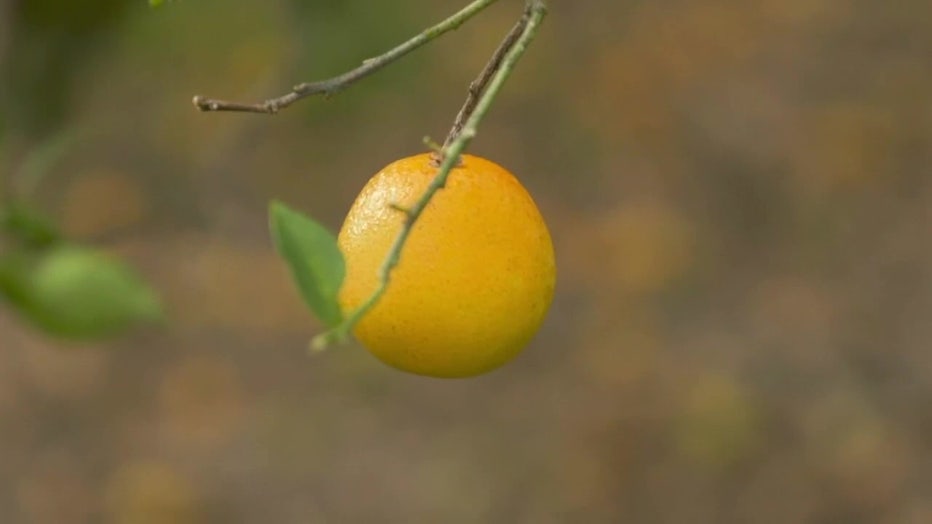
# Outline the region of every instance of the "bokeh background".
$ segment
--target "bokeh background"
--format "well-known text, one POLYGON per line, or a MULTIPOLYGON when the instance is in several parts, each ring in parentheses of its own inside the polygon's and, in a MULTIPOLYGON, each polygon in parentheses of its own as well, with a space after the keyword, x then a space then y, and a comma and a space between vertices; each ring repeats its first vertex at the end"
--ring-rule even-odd
POLYGON ((557 296, 544 328, 522 357, 500 371, 468 381, 432 380, 394 372, 354 345, 309 358, 305 344, 321 328, 305 310, 268 238, 266 204, 278 197, 336 229, 358 190, 382 165, 422 150, 422 136, 443 138, 471 80, 523 7, 518 0, 500 2, 457 31, 329 100, 309 99, 275 116, 196 113, 189 100, 197 94, 253 101, 276 95, 296 82, 336 75, 457 10, 464 1, 181 0, 153 10, 142 0, 0 0, 0 173, 9 178, 27 152, 64 132, 80 136, 43 181, 38 199, 73 238, 107 249, 133 263, 165 297, 171 323, 100 343, 72 344, 45 337, 7 310, 0 310, 0 517, 3 523, 569 523, 932 523, 932 4, 926 0, 609 0, 551 1, 551 15, 470 148, 514 170, 535 197, 552 229, 559 269, 557 296))

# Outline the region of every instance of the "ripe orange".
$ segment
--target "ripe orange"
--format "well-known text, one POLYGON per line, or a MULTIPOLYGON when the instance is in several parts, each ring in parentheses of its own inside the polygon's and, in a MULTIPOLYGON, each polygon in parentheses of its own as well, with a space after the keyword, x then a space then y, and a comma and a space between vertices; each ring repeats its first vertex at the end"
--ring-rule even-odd
MULTIPOLYGON (((412 229, 384 296, 355 327, 354 336, 378 359, 401 370, 421 375, 452 378, 478 375, 502 366, 520 354, 538 330, 552 301, 556 276, 554 253, 549 231, 533 199, 515 177, 501 166, 479 157, 462 155, 460 165, 452 170, 445 185, 434 196, 412 229)), ((373 176, 356 199, 337 237, 346 261, 346 276, 340 292, 340 305, 346 313, 362 304, 378 287, 380 269, 406 218, 395 206, 411 207, 426 189, 438 171, 426 153, 395 161, 373 176)))

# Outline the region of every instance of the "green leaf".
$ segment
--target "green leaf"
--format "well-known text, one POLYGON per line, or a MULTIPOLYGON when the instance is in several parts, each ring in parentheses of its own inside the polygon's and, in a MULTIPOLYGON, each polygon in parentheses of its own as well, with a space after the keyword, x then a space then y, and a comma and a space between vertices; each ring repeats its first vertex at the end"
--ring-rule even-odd
POLYGON ((12 203, 5 209, 0 210, 0 229, 4 230, 25 245, 37 248, 46 247, 60 240, 60 235, 56 227, 49 218, 32 208, 20 203, 12 203))
POLYGON ((329 327, 335 326, 341 322, 342 315, 337 296, 345 275, 345 263, 334 235, 321 225, 300 213, 292 210, 280 202, 274 201, 270 205, 270 229, 277 250, 290 267, 291 273, 304 300, 317 317, 329 327))
POLYGON ((10 305, 48 334, 64 338, 83 340, 107 337, 119 334, 138 323, 162 320, 162 310, 160 302, 154 291, 127 265, 95 250, 73 246, 61 246, 46 251, 38 255, 10 257, 5 271, 0 271, 0 289, 10 305), (28 266, 23 262, 31 258, 28 266))
POLYGON ((29 297, 31 281, 31 269, 35 261, 35 256, 19 251, 4 253, 0 260, 0 298, 4 299, 13 307, 21 310, 29 308, 29 297))
POLYGON ((165 0, 149 0, 149 5, 152 7, 157 7, 161 5, 164 1, 165 0))

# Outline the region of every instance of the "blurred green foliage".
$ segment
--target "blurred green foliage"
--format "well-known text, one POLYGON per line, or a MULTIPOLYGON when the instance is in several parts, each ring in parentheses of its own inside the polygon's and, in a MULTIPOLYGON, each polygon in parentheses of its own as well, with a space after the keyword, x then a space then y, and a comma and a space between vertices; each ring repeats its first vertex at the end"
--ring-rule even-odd
POLYGON ((103 338, 122 333, 132 326, 161 319, 162 315, 160 302, 155 293, 129 266, 95 249, 71 244, 62 235, 56 224, 25 201, 15 200, 0 208, 0 235, 4 248, 0 253, 0 304, 4 304, 20 314, 22 318, 49 335, 62 338, 86 340, 103 338))
POLYGON ((30 248, 45 248, 61 240, 61 235, 57 228, 50 219, 33 208, 21 202, 13 201, 0 210, 0 230, 11 236, 18 242, 30 248))
POLYGON ((95 250, 68 245, 61 245, 38 252, 14 252, 0 257, 0 292, 22 316, 51 336, 78 340, 97 339, 121 333, 142 321, 152 322, 162 319, 161 305, 155 294, 130 267, 95 250))

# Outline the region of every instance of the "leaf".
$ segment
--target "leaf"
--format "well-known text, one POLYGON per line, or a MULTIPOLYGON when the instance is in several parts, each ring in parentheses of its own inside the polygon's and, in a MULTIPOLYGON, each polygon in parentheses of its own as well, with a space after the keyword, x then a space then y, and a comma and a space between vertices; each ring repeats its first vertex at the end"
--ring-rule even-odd
POLYGON ((149 0, 149 5, 152 7, 157 7, 164 3, 164 0, 149 0))
POLYGON ((0 210, 0 227, 24 244, 33 247, 40 248, 48 246, 60 240, 60 235, 56 227, 49 218, 34 209, 20 203, 13 202, 6 209, 0 210))
POLYGON ((317 317, 329 327, 337 325, 342 321, 342 314, 337 297, 345 275, 345 263, 334 235, 321 225, 300 213, 292 210, 280 202, 274 201, 270 205, 270 229, 277 250, 290 267, 291 273, 304 300, 317 317))
POLYGON ((64 338, 83 340, 101 338, 116 335, 141 322, 161 320, 162 307, 154 291, 126 264, 95 250, 74 246, 61 246, 46 251, 39 255, 11 257, 0 274, 0 291, 14 308, 48 334, 64 338))
POLYGON ((30 269, 34 263, 34 256, 19 251, 4 254, 0 259, 0 298, 4 299, 13 307, 19 309, 28 308, 31 273, 30 269))

